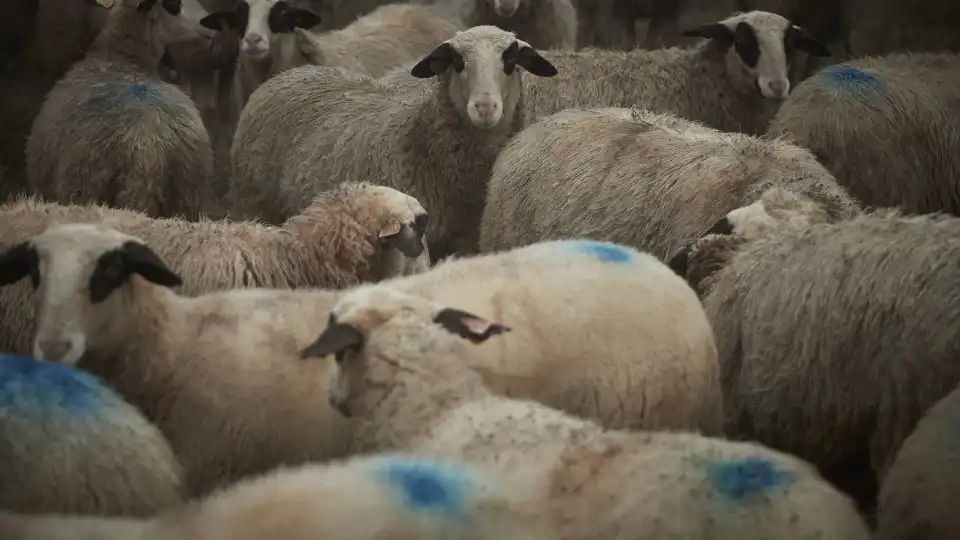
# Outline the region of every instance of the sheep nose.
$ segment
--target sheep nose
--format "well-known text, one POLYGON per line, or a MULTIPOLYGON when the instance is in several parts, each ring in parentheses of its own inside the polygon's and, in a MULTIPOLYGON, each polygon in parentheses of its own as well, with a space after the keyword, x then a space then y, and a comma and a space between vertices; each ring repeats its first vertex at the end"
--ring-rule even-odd
POLYGON ((787 93, 787 84, 785 81, 775 80, 769 82, 768 86, 771 92, 775 95, 781 97, 785 97, 787 93))
POLYGON ((488 95, 484 95, 474 103, 474 107, 480 117, 484 119, 488 119, 495 115, 499 108, 499 104, 494 100, 490 99, 488 95))
POLYGON ((57 340, 47 340, 38 342, 38 360, 56 362, 60 362, 71 351, 71 344, 69 341, 57 340))
POLYGON ((244 37, 244 41, 251 46, 257 46, 261 45, 264 41, 264 39, 261 35, 257 34, 252 34, 244 37))

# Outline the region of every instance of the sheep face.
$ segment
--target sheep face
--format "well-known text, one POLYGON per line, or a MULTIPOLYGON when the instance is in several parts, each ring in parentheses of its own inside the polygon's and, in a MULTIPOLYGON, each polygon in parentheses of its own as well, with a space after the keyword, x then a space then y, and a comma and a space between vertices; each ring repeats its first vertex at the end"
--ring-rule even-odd
POLYGON ((735 15, 720 22, 705 24, 696 29, 683 32, 684 36, 712 39, 727 50, 725 61, 728 75, 736 86, 747 92, 756 88, 763 97, 783 101, 789 94, 791 86, 787 71, 797 49, 813 56, 830 56, 829 49, 805 30, 779 15, 761 11, 753 11, 735 15))
POLYGON ((257 61, 266 59, 277 46, 277 37, 282 34, 292 34, 295 28, 309 29, 321 23, 321 17, 309 10, 292 7, 289 3, 283 0, 246 0, 239 3, 235 11, 221 11, 213 13, 201 20, 200 23, 207 28, 218 31, 235 31, 243 35, 240 48, 242 54, 252 60, 257 61))
MULTIPOLYGON (((337 369, 332 370, 329 399, 331 405, 347 417, 368 415, 395 387, 397 374, 402 371, 444 370, 444 359, 457 359, 462 356, 463 338, 477 344, 511 329, 469 313, 440 305, 424 298, 395 290, 387 286, 367 286, 355 290, 341 299, 332 311, 327 327, 315 342, 301 352, 301 356, 307 358, 334 355, 337 369)), ((464 369, 455 360, 453 369, 464 369)))
POLYGON ((502 118, 512 119, 522 92, 520 74, 516 69, 517 65, 536 76, 551 77, 557 73, 557 69, 526 42, 516 39, 513 33, 502 30, 494 26, 478 26, 457 33, 454 37, 443 43, 416 64, 411 70, 411 75, 420 78, 439 76, 447 85, 450 99, 459 113, 479 129, 491 129, 501 124, 502 118))
POLYGON ((122 303, 129 301, 128 283, 134 274, 154 283, 166 286, 181 285, 181 280, 140 240, 100 225, 84 224, 51 226, 29 241, 16 245, 0 256, 0 285, 7 285, 29 276, 36 291, 37 332, 34 341, 34 357, 41 360, 75 365, 88 350, 103 350, 111 336, 123 335, 129 316, 124 314, 122 303))
POLYGON ((146 17, 149 21, 148 32, 158 51, 162 51, 166 46, 189 42, 204 41, 209 41, 213 35, 210 31, 199 24, 200 18, 207 14, 196 0, 121 0, 122 5, 115 0, 94 0, 97 5, 110 11, 114 16, 119 17, 122 12, 134 10, 146 17))
POLYGON ((506 18, 512 17, 517 12, 524 0, 486 0, 498 16, 506 18))

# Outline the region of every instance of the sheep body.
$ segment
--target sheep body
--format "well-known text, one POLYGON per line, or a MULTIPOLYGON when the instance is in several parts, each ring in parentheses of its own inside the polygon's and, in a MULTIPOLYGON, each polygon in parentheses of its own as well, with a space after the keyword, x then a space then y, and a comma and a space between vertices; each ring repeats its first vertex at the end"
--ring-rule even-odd
POLYGON ((567 110, 542 119, 515 136, 501 152, 493 168, 480 234, 480 251, 500 250, 548 239, 586 237, 635 246, 663 259, 694 239, 726 213, 757 199, 766 188, 802 177, 802 182, 794 182, 796 190, 823 192, 822 196, 837 199, 836 205, 857 206, 808 150, 779 141, 767 141, 744 134, 720 132, 674 116, 629 109, 603 109, 599 110, 567 110))
POLYGON ((578 12, 571 0, 436 0, 432 3, 439 11, 452 18, 462 20, 467 27, 482 25, 492 25, 514 33, 521 39, 538 49, 566 49, 575 50, 577 46, 578 12), (505 11, 508 5, 514 6, 515 11, 507 15, 505 11), (498 4, 502 6, 499 10, 494 4, 498 4))
POLYGON ((926 412, 913 431, 904 441, 884 480, 879 497, 877 540, 895 540, 907 538, 918 540, 931 540, 960 537, 960 528, 957 523, 955 501, 960 492, 960 444, 957 439, 957 419, 960 414, 960 390, 955 390, 936 403, 926 412))
POLYGON ((529 505, 563 539, 615 539, 628 530, 633 535, 661 538, 777 538, 868 539, 869 534, 850 501, 823 481, 812 467, 793 457, 752 444, 704 438, 695 434, 605 431, 595 423, 570 416, 542 404, 490 395, 479 376, 460 360, 475 343, 510 335, 510 328, 470 313, 380 286, 355 290, 341 298, 333 309, 330 325, 304 353, 305 357, 337 354, 337 377, 331 385, 330 399, 340 411, 359 420, 355 451, 388 451, 399 449, 428 456, 454 457, 486 466, 534 488, 537 497, 529 505))
POLYGON ((884 57, 860 58, 824 69, 797 87, 771 123, 767 134, 772 137, 782 137, 810 149, 851 193, 867 205, 881 207, 899 206, 911 213, 947 212, 960 213, 960 126, 960 57, 952 54, 896 54, 884 57))
POLYGON ((93 377, 69 367, 3 354, 0 358, 0 438, 0 508, 9 511, 36 513, 84 513, 108 515, 149 516, 182 501, 182 471, 167 441, 140 413, 93 377))
POLYGON ((209 138, 198 110, 188 96, 175 86, 161 81, 156 70, 164 46, 181 38, 174 31, 185 32, 181 18, 167 13, 159 2, 147 11, 139 10, 140 0, 121 0, 112 9, 105 27, 84 59, 73 67, 50 91, 33 124, 26 149, 28 178, 32 187, 45 198, 65 203, 97 202, 136 209, 157 217, 179 214, 195 220, 211 199, 213 159, 209 138))
MULTIPOLYGON (((101 223, 142 239, 185 279, 180 293, 191 295, 229 289, 253 287, 282 288, 324 287, 341 288, 359 283, 425 270, 429 265, 428 250, 410 259, 378 237, 380 231, 396 222, 401 229, 396 237, 398 242, 423 233, 416 230, 416 218, 425 212, 414 199, 388 188, 347 183, 330 192, 320 195, 308 209, 282 227, 272 227, 253 222, 204 221, 190 222, 177 219, 155 219, 138 212, 101 206, 64 206, 28 198, 0 207, 0 248, 6 249, 41 232, 51 224, 72 222, 101 223)), ((34 326, 33 292, 27 282, 0 289, 0 349, 28 355, 34 326)))
POLYGON ((960 351, 953 337, 960 318, 954 307, 959 294, 953 261, 960 255, 960 220, 944 216, 903 217, 886 210, 839 222, 788 227, 743 244, 714 278, 704 304, 717 338, 729 436, 749 438, 818 464, 828 479, 855 495, 868 511, 875 495, 874 479, 882 480, 898 448, 928 406, 960 384, 960 367, 955 360, 960 351))
POLYGON ((0 512, 0 536, 14 540, 180 540, 187 538, 198 540, 253 540, 326 538, 337 540, 377 540, 387 531, 395 540, 532 540, 549 538, 534 520, 516 509, 531 489, 477 466, 469 466, 458 460, 421 458, 400 454, 356 457, 347 461, 280 469, 258 478, 247 480, 201 501, 197 501, 146 520, 127 520, 55 515, 31 516, 0 512))

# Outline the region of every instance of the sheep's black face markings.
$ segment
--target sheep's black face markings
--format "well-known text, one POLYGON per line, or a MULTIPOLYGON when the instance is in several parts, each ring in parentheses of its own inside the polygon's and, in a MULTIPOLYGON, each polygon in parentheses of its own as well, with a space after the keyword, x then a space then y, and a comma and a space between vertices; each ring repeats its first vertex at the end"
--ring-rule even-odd
POLYGON ((311 28, 321 22, 321 17, 308 10, 292 7, 284 1, 279 1, 271 7, 268 17, 268 28, 275 33, 287 33, 292 32, 296 27, 307 29, 311 28))
POLYGON ((688 245, 673 256, 668 263, 669 268, 682 278, 686 279, 687 275, 689 260, 689 255, 692 245, 688 245))
POLYGON ((156 4, 158 0, 141 0, 137 6, 137 10, 141 12, 147 12, 151 10, 156 4))
POLYGON ((732 224, 725 215, 712 225, 704 234, 704 236, 709 234, 730 235, 734 233, 734 228, 732 224))
POLYGON ((161 6, 170 14, 175 16, 180 14, 182 9, 182 5, 181 0, 161 0, 161 6))
POLYGON ((790 24, 784 34, 784 42, 785 50, 791 51, 788 55, 795 49, 802 51, 810 55, 820 57, 831 57, 831 52, 827 46, 816 38, 803 28, 792 24, 790 24))
POLYGON ((249 19, 249 5, 245 2, 240 2, 237 6, 236 11, 223 11, 215 12, 207 16, 200 20, 200 24, 206 28, 216 31, 238 30, 241 34, 246 32, 249 19))
POLYGON ((753 69, 755 69, 759 61, 761 53, 759 42, 754 28, 744 21, 737 24, 734 34, 734 47, 744 64, 753 69))
POLYGON ((503 334, 512 330, 508 327, 495 323, 488 322, 473 314, 452 308, 443 308, 435 316, 433 321, 445 329, 475 343, 480 343, 495 335, 503 334))
POLYGON ((417 78, 429 78, 441 74, 452 66, 457 73, 462 72, 465 67, 465 63, 461 54, 448 42, 444 42, 416 64, 411 70, 411 75, 417 78))
POLYGON ((503 70, 505 74, 511 75, 517 65, 523 68, 530 73, 542 77, 551 77, 557 74, 557 69, 548 61, 541 56, 538 51, 528 46, 520 46, 519 42, 515 41, 502 53, 503 70))
POLYGON ((301 359, 323 357, 334 353, 337 364, 343 364, 346 352, 351 349, 358 349, 363 346, 364 339, 363 334, 357 329, 350 325, 338 322, 335 315, 331 313, 327 327, 320 335, 316 341, 300 352, 301 359))
POLYGON ((734 32, 724 24, 720 23, 708 23, 702 25, 696 29, 685 31, 681 35, 685 37, 699 37, 714 40, 724 47, 728 47, 734 44, 735 37, 734 32))
POLYGON ((0 286, 10 285, 29 275, 31 279, 31 283, 34 288, 38 287, 40 282, 39 267, 39 257, 35 248, 27 242, 23 242, 14 246, 0 256, 0 286))
POLYGON ((154 284, 170 287, 181 285, 182 281, 180 277, 169 269, 153 251, 145 245, 137 242, 127 241, 119 248, 102 254, 98 260, 89 281, 89 288, 91 303, 98 303, 104 301, 113 291, 123 285, 132 274, 137 274, 154 284))
POLYGON ((422 238, 426 231, 427 227, 429 223, 429 218, 428 214, 425 213, 416 215, 413 222, 412 227, 418 237, 422 238))

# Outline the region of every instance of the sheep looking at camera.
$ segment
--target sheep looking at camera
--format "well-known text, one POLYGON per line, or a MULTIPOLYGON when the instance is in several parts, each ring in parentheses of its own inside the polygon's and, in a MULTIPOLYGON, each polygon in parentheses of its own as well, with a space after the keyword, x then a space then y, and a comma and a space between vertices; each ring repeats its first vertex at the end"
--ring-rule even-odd
POLYGON ((353 451, 406 451, 428 456, 455 458, 486 466, 535 488, 536 498, 527 504, 530 513, 539 515, 558 537, 573 540, 622 538, 625 530, 635 537, 701 539, 819 538, 825 540, 867 540, 870 535, 849 499, 824 482, 812 467, 793 457, 750 443, 737 443, 690 434, 605 431, 595 423, 573 417, 538 403, 495 396, 486 389, 480 376, 461 361, 472 345, 510 335, 510 328, 462 310, 382 286, 363 287, 343 296, 332 310, 327 328, 301 354, 306 358, 334 355, 336 366, 328 397, 341 413, 359 420, 353 451))

